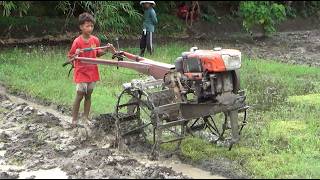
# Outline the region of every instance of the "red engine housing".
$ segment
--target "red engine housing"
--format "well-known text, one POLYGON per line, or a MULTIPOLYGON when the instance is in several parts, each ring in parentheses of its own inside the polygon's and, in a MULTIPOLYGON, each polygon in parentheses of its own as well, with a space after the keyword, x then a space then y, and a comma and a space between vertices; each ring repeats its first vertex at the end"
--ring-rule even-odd
POLYGON ((226 67, 222 58, 221 54, 211 50, 197 50, 197 51, 193 53, 188 55, 186 61, 188 61, 188 59, 197 59, 201 62, 202 68, 202 72, 206 71, 209 72, 224 72, 226 71, 226 67))

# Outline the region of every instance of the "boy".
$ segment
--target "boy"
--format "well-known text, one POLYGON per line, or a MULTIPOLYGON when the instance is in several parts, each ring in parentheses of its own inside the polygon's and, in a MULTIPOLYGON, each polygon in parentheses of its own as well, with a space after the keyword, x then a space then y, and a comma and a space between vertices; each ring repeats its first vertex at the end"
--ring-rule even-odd
MULTIPOLYGON (((100 81, 98 66, 94 64, 83 63, 76 60, 74 63, 74 75, 73 79, 76 84, 76 97, 73 105, 72 116, 72 127, 76 127, 80 105, 80 104, 84 97, 84 113, 83 115, 89 125, 91 125, 89 119, 89 115, 91 104, 91 95, 95 86, 96 81, 100 81)), ((95 20, 91 14, 85 12, 79 15, 79 24, 81 32, 81 35, 76 38, 73 42, 72 46, 68 54, 69 60, 73 54, 79 54, 79 57, 83 57, 94 58, 102 56, 105 52, 105 50, 94 50, 86 52, 81 51, 80 49, 87 48, 92 48, 100 46, 100 42, 98 38, 92 35, 91 34, 94 28, 95 20)))
POLYGON ((140 5, 142 5, 144 9, 144 13, 143 30, 142 36, 140 42, 140 56, 144 56, 145 49, 146 47, 150 54, 152 54, 153 50, 152 39, 153 39, 154 27, 158 22, 155 11, 154 12, 153 6, 155 6, 155 2, 153 1, 140 1, 140 5))

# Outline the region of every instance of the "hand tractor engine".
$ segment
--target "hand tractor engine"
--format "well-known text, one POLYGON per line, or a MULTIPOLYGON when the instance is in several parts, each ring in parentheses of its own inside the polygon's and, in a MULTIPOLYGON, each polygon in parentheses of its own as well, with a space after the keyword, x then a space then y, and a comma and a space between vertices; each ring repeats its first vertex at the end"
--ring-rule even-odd
POLYGON ((199 50, 195 47, 190 49, 190 52, 183 52, 181 57, 178 57, 175 63, 176 70, 182 74, 181 82, 185 88, 185 93, 186 95, 190 93, 194 94, 195 98, 194 100, 199 103, 202 102, 212 102, 225 103, 226 99, 234 94, 238 93, 240 87, 238 70, 241 66, 241 52, 237 50, 216 48, 213 50, 199 50))
POLYGON ((205 138, 217 144, 229 146, 229 151, 234 144, 240 140, 240 134, 246 122, 246 111, 249 107, 245 103, 246 95, 240 89, 240 85, 239 70, 241 66, 241 52, 237 50, 216 48, 212 50, 200 50, 195 47, 191 48, 189 52, 183 52, 181 56, 176 59, 175 65, 160 62, 137 56, 124 51, 117 51, 110 43, 106 46, 86 50, 96 50, 100 48, 104 48, 109 49, 118 60, 110 60, 94 58, 88 58, 75 56, 72 60, 79 60, 85 63, 100 64, 128 68, 150 76, 149 78, 145 79, 132 80, 131 82, 123 84, 123 91, 119 94, 117 102, 115 106, 115 111, 112 115, 116 126, 116 135, 119 148, 123 144, 135 144, 141 139, 147 144, 151 144, 151 157, 155 159, 159 157, 162 145, 168 143, 176 143, 176 148, 166 155, 171 154, 180 150, 180 144, 187 134, 193 136, 197 135, 201 138, 205 138))

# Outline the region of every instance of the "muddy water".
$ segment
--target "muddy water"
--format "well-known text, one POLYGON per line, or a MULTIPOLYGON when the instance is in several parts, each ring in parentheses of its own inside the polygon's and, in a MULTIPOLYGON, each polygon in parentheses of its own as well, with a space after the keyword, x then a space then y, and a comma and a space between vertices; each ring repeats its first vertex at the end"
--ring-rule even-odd
POLYGON ((26 167, 21 166, 11 165, 0 165, 0 170, 4 171, 13 170, 11 169, 18 170, 22 170, 26 167))
POLYGON ((53 169, 46 170, 30 171, 26 171, 20 172, 18 180, 19 179, 26 179, 32 177, 38 179, 67 179, 68 177, 66 173, 64 172, 59 168, 55 168, 53 169))
MULTIPOLYGON (((191 166, 192 165, 182 163, 178 161, 163 160, 159 160, 161 161, 155 162, 162 165, 164 165, 168 167, 171 167, 174 171, 182 173, 182 174, 192 178, 195 179, 226 179, 225 177, 217 175, 214 175, 207 171, 191 166)), ((149 164, 153 164, 154 162, 151 162, 146 159, 140 159, 137 157, 135 158, 141 161, 141 163, 149 164)))
POLYGON ((212 174, 208 171, 203 170, 192 166, 188 164, 185 164, 180 161, 176 159, 161 159, 157 161, 151 161, 144 155, 139 153, 135 153, 135 154, 130 155, 141 163, 147 165, 151 165, 156 163, 160 163, 160 164, 171 168, 175 171, 192 178, 197 179, 226 179, 226 177, 221 176, 212 174))
POLYGON ((214 175, 213 176, 210 172, 199 169, 187 164, 177 163, 170 163, 168 164, 164 163, 165 165, 170 166, 172 167, 174 171, 181 172, 183 174, 196 179, 225 179, 225 177, 214 175))
POLYGON ((7 150, 1 150, 0 152, 0 156, 3 157, 5 155, 6 151, 7 150))

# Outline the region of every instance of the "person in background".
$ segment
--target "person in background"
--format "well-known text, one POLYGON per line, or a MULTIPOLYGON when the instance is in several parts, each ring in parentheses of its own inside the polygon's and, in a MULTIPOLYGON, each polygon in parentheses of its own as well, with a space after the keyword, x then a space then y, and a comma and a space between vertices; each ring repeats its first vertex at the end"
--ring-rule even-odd
POLYGON ((140 56, 144 56, 145 51, 146 47, 148 51, 151 55, 152 54, 154 50, 153 45, 153 38, 155 30, 155 26, 158 22, 156 14, 154 9, 152 8, 155 6, 155 2, 153 1, 140 1, 140 6, 141 4, 144 10, 143 32, 140 42, 140 56))
POLYGON ((185 4, 187 3, 183 2, 178 6, 177 16, 183 20, 186 20, 187 17, 189 12, 189 7, 185 4))

